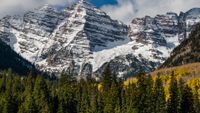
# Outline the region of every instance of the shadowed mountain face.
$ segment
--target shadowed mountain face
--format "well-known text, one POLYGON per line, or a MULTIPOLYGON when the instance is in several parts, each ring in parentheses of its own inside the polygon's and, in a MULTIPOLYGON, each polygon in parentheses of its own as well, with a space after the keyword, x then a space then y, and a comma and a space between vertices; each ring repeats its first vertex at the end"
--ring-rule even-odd
POLYGON ((106 13, 98 9, 89 3, 82 0, 72 6, 63 10, 58 10, 54 7, 47 5, 21 15, 8 16, 0 20, 0 39, 3 41, 24 58, 33 63, 41 70, 51 73, 59 74, 63 71, 76 76, 89 76, 93 75, 98 76, 102 73, 108 63, 110 63, 113 73, 116 73, 121 76, 126 75, 132 75, 136 74, 142 70, 151 71, 168 58, 171 51, 184 39, 185 39, 190 32, 193 25, 194 25, 199 21, 200 9, 193 9, 185 13, 181 13, 179 16, 174 13, 168 13, 165 15, 157 15, 155 18, 149 17, 138 19, 134 19, 132 23, 128 26, 116 20, 111 19, 106 13))
POLYGON ((171 55, 165 62, 161 67, 162 68, 166 67, 170 67, 182 65, 190 63, 200 62, 200 24, 197 24, 194 28, 194 29, 189 36, 189 38, 183 41, 179 46, 175 48, 171 54, 171 55))
POLYGON ((36 73, 36 69, 35 68, 31 63, 24 59, 10 48, 11 47, 5 44, 5 43, 0 40, 0 60, 1 58, 0 65, 0 70, 5 70, 10 69, 14 72, 18 74, 20 74, 24 75, 28 74, 32 71, 33 72, 35 71, 36 73))

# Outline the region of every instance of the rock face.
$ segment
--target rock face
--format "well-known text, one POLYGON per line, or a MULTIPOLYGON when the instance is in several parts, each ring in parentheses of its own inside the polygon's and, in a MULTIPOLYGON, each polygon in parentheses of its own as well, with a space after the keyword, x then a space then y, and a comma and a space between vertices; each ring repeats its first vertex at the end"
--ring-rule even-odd
POLYGON ((48 5, 42 7, 26 13, 22 15, 8 16, 0 20, 0 39, 9 45, 14 50, 27 60, 35 64, 41 70, 51 73, 59 74, 63 71, 76 76, 89 76, 94 75, 99 77, 105 68, 107 63, 110 63, 113 73, 117 73, 121 76, 125 75, 132 75, 137 73, 142 70, 151 71, 168 57, 173 48, 179 45, 180 41, 187 37, 188 34, 191 30, 194 24, 199 21, 200 9, 194 9, 185 13, 181 13, 179 17, 176 13, 169 13, 165 15, 159 15, 154 18, 149 17, 134 19, 130 26, 130 27, 118 21, 112 19, 104 12, 98 9, 89 3, 82 0, 72 6, 64 10, 60 10, 48 5))
MULTIPOLYGON (((128 33, 128 27, 119 21, 113 20, 104 12, 96 8, 92 5, 84 1, 80 1, 71 7, 64 10, 65 11, 60 11, 48 5, 45 6, 26 13, 24 15, 8 16, 0 20, 0 38, 14 49, 18 53, 22 56, 36 65, 44 71, 55 73, 59 73, 65 71, 71 73, 75 75, 90 75, 107 61, 100 61, 100 64, 94 60, 96 57, 96 53, 100 52, 106 49, 111 49, 117 46, 125 44, 129 42, 128 33)), ((97 56, 100 57, 104 55, 102 54, 97 56)))
POLYGON ((57 12, 56 10, 49 6, 45 5, 45 6, 40 8, 33 11, 30 11, 24 14, 25 15, 8 16, 0 20, 0 38, 9 45, 18 53, 25 58, 33 63, 37 62, 39 60, 40 54, 42 50, 45 46, 51 39, 50 37, 57 25, 58 24, 67 17, 67 13, 63 12, 57 12))
MULTIPOLYGON (((94 67, 98 68, 100 67, 96 66, 99 63, 94 60, 94 54, 105 49, 110 49, 117 46, 130 42, 127 36, 128 31, 127 26, 117 21, 113 20, 107 15, 103 12, 90 4, 84 1, 80 1, 80 2, 76 4, 68 11, 69 15, 66 19, 59 24, 52 34, 53 43, 43 50, 41 56, 45 61, 46 65, 44 66, 47 71, 54 71, 52 72, 63 70, 69 71, 74 74, 79 75, 91 75, 92 72, 96 71, 94 67)), ((47 43, 50 44, 50 42, 47 43)))
POLYGON ((189 38, 185 40, 177 47, 173 50, 170 56, 160 67, 161 68, 171 67, 176 66, 184 65, 189 63, 193 63, 200 62, 200 24, 196 24, 194 29, 189 36, 189 38))
POLYGON ((135 46, 135 56, 142 56, 146 59, 150 61, 154 62, 158 65, 163 62, 169 57, 172 50, 176 47, 184 40, 188 37, 194 25, 196 25, 199 21, 200 23, 200 8, 194 8, 185 13, 181 12, 180 15, 176 14, 177 13, 170 12, 164 15, 158 15, 153 18, 148 16, 147 16, 143 18, 137 18, 133 20, 130 26, 129 32, 129 36, 131 40, 141 44, 141 46, 135 46))

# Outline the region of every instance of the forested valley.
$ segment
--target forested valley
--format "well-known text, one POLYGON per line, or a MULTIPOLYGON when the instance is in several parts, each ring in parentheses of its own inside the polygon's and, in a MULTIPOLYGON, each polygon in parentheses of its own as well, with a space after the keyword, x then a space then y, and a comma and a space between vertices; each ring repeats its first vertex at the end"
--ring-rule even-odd
POLYGON ((91 78, 83 79, 78 80, 69 75, 62 74, 60 79, 52 81, 52 80, 45 79, 41 76, 34 76, 28 75, 23 77, 12 73, 11 71, 4 71, 0 73, 0 113, 200 113, 200 103, 198 91, 200 89, 196 86, 196 90, 189 87, 187 83, 184 82, 184 80, 176 78, 176 74, 172 72, 170 76, 170 81, 167 94, 165 90, 165 85, 163 82, 162 78, 158 73, 156 79, 149 75, 142 73, 137 76, 137 82, 130 83, 125 85, 123 81, 115 76, 111 74, 109 69, 106 69, 100 81, 97 81, 91 78))

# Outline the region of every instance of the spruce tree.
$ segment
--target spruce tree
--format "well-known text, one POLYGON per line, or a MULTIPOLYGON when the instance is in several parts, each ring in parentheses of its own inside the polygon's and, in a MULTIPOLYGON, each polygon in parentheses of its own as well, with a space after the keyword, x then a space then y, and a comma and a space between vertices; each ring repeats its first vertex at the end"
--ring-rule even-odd
POLYGON ((38 111, 41 113, 50 113, 54 110, 52 110, 51 101, 52 99, 51 98, 49 89, 46 82, 43 77, 37 77, 34 88, 33 94, 35 102, 37 106, 38 111))
POLYGON ((195 113, 194 104, 193 96, 192 89, 188 87, 190 86, 186 85, 183 90, 182 95, 181 102, 181 106, 180 113, 195 113))
POLYGON ((171 77, 170 88, 169 86, 170 97, 168 101, 168 113, 180 113, 180 91, 179 89, 177 80, 175 76, 174 72, 172 72, 171 77))
POLYGON ((58 99, 59 103, 58 108, 58 112, 56 113, 77 113, 77 107, 78 103, 77 105, 76 90, 76 82, 72 76, 64 74, 62 74, 61 79, 59 81, 58 85, 58 89, 57 89, 59 93, 58 94, 58 99))
POLYGON ((137 93, 136 98, 136 103, 137 103, 136 107, 138 111, 138 113, 145 113, 146 111, 145 112, 143 108, 148 106, 145 105, 146 95, 146 86, 145 81, 146 83, 145 73, 140 73, 137 77, 138 81, 137 82, 137 90, 136 95, 137 93))
POLYGON ((150 75, 146 75, 143 73, 142 73, 138 76, 137 89, 137 101, 136 99, 137 103, 136 101, 137 105, 136 106, 138 110, 138 113, 152 113, 153 109, 152 102, 153 104, 153 81, 151 76, 150 75))
POLYGON ((2 113, 13 113, 17 111, 18 111, 18 103, 16 99, 16 98, 13 97, 13 87, 12 80, 13 82, 13 77, 9 72, 9 77, 8 75, 9 79, 7 81, 6 85, 6 89, 4 98, 5 98, 4 104, 3 107, 4 105, 2 113))
POLYGON ((35 101, 33 94, 34 82, 33 84, 32 78, 31 76, 27 76, 29 77, 23 82, 27 82, 25 83, 24 83, 26 87, 25 86, 25 90, 21 96, 22 99, 23 97, 23 103, 21 103, 21 105, 19 107, 18 113, 37 113, 39 112, 36 104, 35 101))
POLYGON ((107 95, 103 95, 105 96, 107 97, 104 97, 104 113, 113 113, 120 112, 119 100, 118 91, 118 85, 115 80, 113 80, 111 86, 110 90, 108 91, 107 95))
POLYGON ((153 102, 154 108, 154 113, 166 113, 167 111, 166 107, 165 94, 162 80, 161 79, 159 73, 158 75, 155 82, 154 91, 153 99, 154 101, 153 100, 154 104, 153 102))
POLYGON ((30 93, 27 95, 26 96, 24 104, 23 102, 19 109, 18 113, 38 113, 37 106, 34 99, 32 94, 30 93))
POLYGON ((133 83, 131 84, 130 84, 126 87, 125 88, 124 92, 123 90, 122 93, 123 102, 122 107, 122 112, 129 113, 137 113, 137 108, 134 106, 137 106, 136 98, 137 100, 136 94, 137 96, 136 91, 136 85, 137 84, 133 83))
POLYGON ((81 113, 85 113, 89 112, 90 104, 89 96, 90 96, 89 92, 88 91, 88 84, 85 80, 81 79, 79 85, 78 90, 79 88, 78 97, 79 95, 78 100, 78 105, 79 107, 78 112, 81 113))
POLYGON ((112 83, 112 76, 110 68, 110 65, 108 64, 109 65, 105 68, 105 72, 104 70, 102 77, 104 78, 102 78, 103 92, 105 92, 105 93, 109 91, 111 87, 112 83))
POLYGON ((103 99, 103 95, 100 91, 97 96, 97 105, 98 103, 97 108, 97 113, 103 113, 104 106, 103 99))
POLYGON ((199 93, 198 92, 199 88, 196 87, 195 89, 194 98, 194 105, 195 113, 200 113, 200 104, 199 93))
POLYGON ((91 89, 90 102, 91 108, 90 109, 90 113, 98 113, 98 92, 99 94, 97 86, 95 86, 91 89))

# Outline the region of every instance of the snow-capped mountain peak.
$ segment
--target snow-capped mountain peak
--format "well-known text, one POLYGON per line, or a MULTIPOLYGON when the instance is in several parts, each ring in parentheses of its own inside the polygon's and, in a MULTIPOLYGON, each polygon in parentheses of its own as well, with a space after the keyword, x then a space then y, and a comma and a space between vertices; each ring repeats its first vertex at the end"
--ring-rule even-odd
POLYGON ((194 8, 185 13, 180 13, 180 15, 177 14, 172 12, 169 12, 164 15, 158 15, 154 17, 151 17, 147 16, 143 18, 137 18, 133 20, 130 26, 129 33, 129 37, 133 40, 137 42, 142 44, 142 47, 137 47, 136 51, 146 51, 144 52, 139 52, 134 55, 138 56, 138 53, 146 59, 149 59, 150 61, 157 62, 157 64, 161 63, 165 61, 165 59, 169 57, 172 50, 180 44, 183 40, 187 38, 191 31, 194 25, 200 22, 200 9, 198 8, 194 8))
POLYGON ((26 13, 23 16, 9 17, 9 19, 2 19, 1 21, 0 28, 2 28, 1 33, 1 39, 3 40, 22 56, 36 65, 42 70, 55 73, 59 73, 64 71, 78 75, 87 75, 91 74, 99 69, 102 65, 110 60, 112 54, 107 55, 109 59, 105 60, 100 60, 105 55, 97 53, 104 51, 105 49, 110 50, 116 47, 116 46, 120 46, 129 42, 128 33, 128 27, 124 24, 118 21, 112 19, 104 12, 98 9, 91 4, 83 0, 81 0, 75 4, 71 7, 66 9, 63 11, 56 10, 53 6, 47 5, 26 13), (99 59, 101 62, 95 62, 97 61, 93 59, 99 59))
MULTIPOLYGON (((72 7, 70 11, 68 11, 70 15, 64 21, 60 23, 54 31, 52 39, 55 41, 48 49, 43 51, 42 55, 47 57, 46 65, 48 65, 50 71, 53 68, 58 71, 63 70, 72 70, 67 68, 73 67, 73 72, 79 75, 83 73, 89 72, 90 74, 97 69, 92 67, 101 68, 97 66, 102 66, 107 61, 101 61, 102 65, 95 61, 95 53, 99 52, 105 49, 109 49, 129 42, 127 35, 127 26, 117 21, 113 20, 105 13, 88 3, 84 1, 80 1, 72 7), (86 65, 89 70, 85 71, 86 65), (50 57, 46 56, 50 53, 51 53, 50 57)), ((43 59, 46 60, 46 58, 43 59)))
POLYGON ((176 13, 170 12, 165 15, 157 15, 155 18, 147 16, 143 18, 138 18, 134 19, 129 27, 121 22, 110 18, 107 14, 84 0, 81 0, 70 7, 63 10, 58 10, 54 6, 46 5, 32 11, 29 11, 22 15, 8 16, 0 20, 0 39, 7 43, 9 45, 18 53, 23 57, 36 65, 40 69, 47 72, 59 74, 63 71, 76 76, 100 75, 103 71, 108 63, 110 64, 113 72, 119 74, 120 76, 126 74, 126 75, 138 73, 141 69, 148 71, 152 70, 167 58, 174 47, 175 47, 185 38, 186 38, 192 27, 195 23, 199 21, 199 16, 198 9, 195 9, 186 13, 182 13, 178 16, 176 13))
POLYGON ((39 8, 38 8, 34 10, 45 11, 55 11, 56 10, 52 5, 46 4, 45 5, 39 8))

